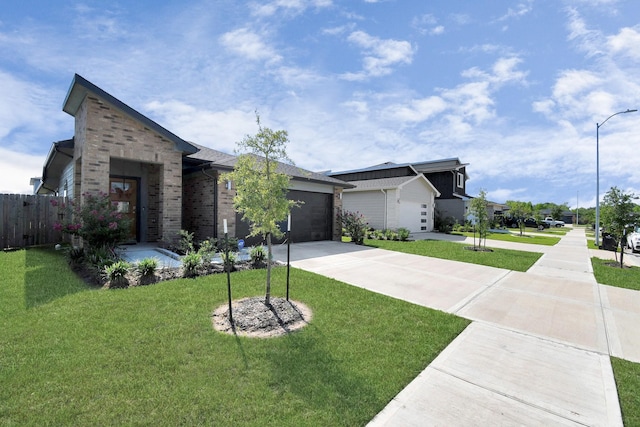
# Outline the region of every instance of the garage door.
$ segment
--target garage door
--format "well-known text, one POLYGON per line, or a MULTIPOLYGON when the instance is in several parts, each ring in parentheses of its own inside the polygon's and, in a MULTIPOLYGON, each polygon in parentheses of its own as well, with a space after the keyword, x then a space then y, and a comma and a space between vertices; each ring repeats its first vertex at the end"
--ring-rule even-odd
MULTIPOLYGON (((333 203, 332 194, 309 192, 297 190, 293 190, 288 193, 288 198, 292 200, 298 200, 304 202, 301 206, 292 210, 292 215, 291 236, 292 242, 303 242, 310 241, 331 240, 332 236, 332 221, 333 203)), ((240 238, 244 238, 247 246, 253 245, 261 243, 260 237, 245 238, 249 233, 249 224, 241 220, 241 216, 237 213, 237 226, 236 235, 240 238)), ((280 224, 281 231, 286 231, 287 224, 286 220, 280 224)))

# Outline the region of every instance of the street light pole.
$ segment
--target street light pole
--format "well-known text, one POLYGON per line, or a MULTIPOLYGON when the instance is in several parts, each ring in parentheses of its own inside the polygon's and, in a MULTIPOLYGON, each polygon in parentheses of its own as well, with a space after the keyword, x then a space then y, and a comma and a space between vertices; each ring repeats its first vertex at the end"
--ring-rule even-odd
POLYGON ((599 128, 605 124, 609 119, 617 115, 621 114, 630 113, 638 111, 637 109, 627 109, 627 110, 614 113, 608 117, 601 123, 596 123, 596 133, 597 137, 596 150, 596 172, 597 176, 596 181, 596 213, 595 236, 595 243, 598 248, 600 245, 600 212, 599 189, 599 128))

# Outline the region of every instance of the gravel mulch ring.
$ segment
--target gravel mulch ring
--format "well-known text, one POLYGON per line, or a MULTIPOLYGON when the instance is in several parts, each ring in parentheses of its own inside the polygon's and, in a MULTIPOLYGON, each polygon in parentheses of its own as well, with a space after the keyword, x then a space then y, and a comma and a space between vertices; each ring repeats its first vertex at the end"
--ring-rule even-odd
POLYGON ((229 318, 228 302, 217 308, 212 315, 213 327, 217 330, 228 334, 264 338, 281 336, 303 328, 311 320, 312 312, 305 304, 297 301, 288 301, 283 298, 272 297, 270 306, 265 305, 264 297, 250 297, 232 302, 234 326, 230 325, 229 318))

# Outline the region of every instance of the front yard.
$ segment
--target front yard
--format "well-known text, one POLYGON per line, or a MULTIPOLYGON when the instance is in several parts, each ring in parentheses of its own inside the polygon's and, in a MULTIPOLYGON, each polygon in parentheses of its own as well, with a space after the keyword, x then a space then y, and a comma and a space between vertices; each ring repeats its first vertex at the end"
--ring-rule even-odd
MULTIPOLYGON (((255 339, 230 336, 213 331, 210 314, 227 299, 225 274, 168 281, 154 285, 115 290, 100 290, 86 286, 68 268, 61 254, 51 250, 32 249, 0 254, 0 425, 253 425, 257 426, 344 425, 365 425, 466 327, 468 320, 387 297, 300 270, 291 270, 291 298, 306 303, 313 311, 312 321, 300 331, 281 338, 255 339)), ((232 273, 233 298, 264 294, 264 271, 258 270, 232 273)), ((273 277, 273 295, 284 295, 286 269, 276 268, 273 277)))

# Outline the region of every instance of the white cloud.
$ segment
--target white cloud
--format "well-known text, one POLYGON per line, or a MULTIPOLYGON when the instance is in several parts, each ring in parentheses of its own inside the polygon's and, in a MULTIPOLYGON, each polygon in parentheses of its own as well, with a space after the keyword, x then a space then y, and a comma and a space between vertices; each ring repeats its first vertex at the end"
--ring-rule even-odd
POLYGON ((42 169, 45 159, 45 155, 39 155, 23 154, 0 147, 0 193, 7 193, 32 194, 33 188, 30 184, 30 179, 36 177, 40 177, 42 173, 42 169))
POLYGON ((636 60, 640 60, 640 33, 636 28, 622 28, 617 35, 607 37, 607 42, 610 49, 613 53, 619 54, 636 60))
POLYGON ((276 14, 281 14, 295 16, 301 14, 309 8, 314 8, 318 9, 330 7, 333 5, 332 0, 275 0, 263 4, 256 2, 250 3, 251 15, 259 17, 271 17, 276 14))
POLYGON ((533 0, 529 0, 525 2, 518 3, 515 8, 508 8, 508 11, 504 15, 497 19, 498 22, 507 20, 515 18, 520 18, 529 13, 533 10, 533 0))
POLYGON ((223 46, 229 50, 247 59, 252 60, 272 62, 277 62, 282 59, 273 48, 265 43, 260 35, 246 28, 241 28, 224 34, 220 37, 220 41, 223 46))
POLYGON ((400 64, 411 64, 416 49, 409 42, 390 39, 383 40, 368 34, 362 31, 355 31, 350 34, 347 40, 353 44, 363 49, 363 71, 356 73, 346 73, 342 77, 347 80, 361 80, 371 77, 377 77, 390 74, 393 70, 393 66, 400 64))

